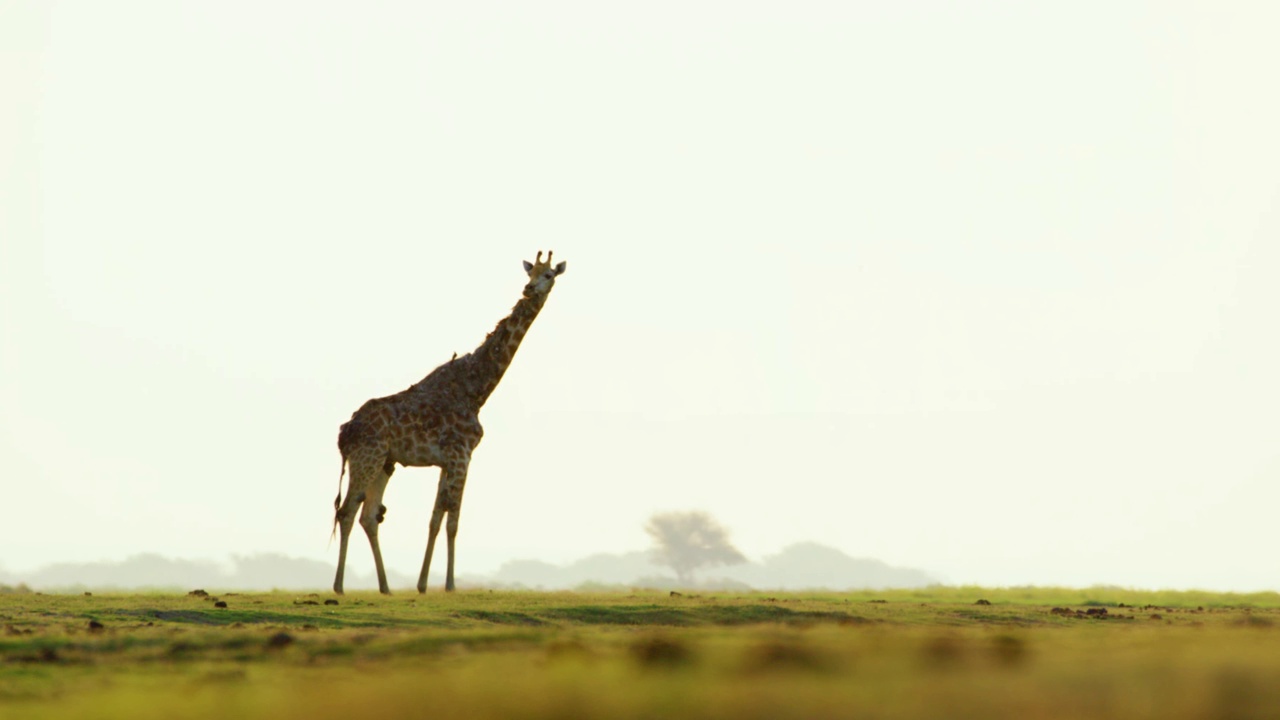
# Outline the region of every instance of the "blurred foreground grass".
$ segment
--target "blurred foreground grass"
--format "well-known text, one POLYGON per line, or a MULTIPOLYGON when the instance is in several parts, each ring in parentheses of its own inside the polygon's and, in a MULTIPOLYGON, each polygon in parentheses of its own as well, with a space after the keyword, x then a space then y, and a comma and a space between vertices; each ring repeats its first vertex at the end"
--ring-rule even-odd
POLYGON ((332 718, 449 715, 470 718, 828 717, 953 718, 1259 718, 1280 716, 1280 597, 1274 594, 1150 593, 1103 588, 1082 590, 935 588, 919 591, 840 594, 732 594, 467 592, 342 597, 283 593, 218 595, 0 595, 0 716, 31 718, 332 718))

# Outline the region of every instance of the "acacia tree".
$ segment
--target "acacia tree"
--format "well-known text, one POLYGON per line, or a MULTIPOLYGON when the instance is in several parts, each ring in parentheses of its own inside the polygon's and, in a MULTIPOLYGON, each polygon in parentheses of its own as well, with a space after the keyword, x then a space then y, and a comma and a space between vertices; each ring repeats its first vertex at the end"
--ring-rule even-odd
POLYGON ((693 571, 702 567, 717 565, 730 565, 745 562, 746 558, 728 541, 728 531, 704 511, 658 513, 653 515, 645 525, 645 530, 654 540, 653 555, 656 563, 673 568, 681 585, 690 585, 693 571))

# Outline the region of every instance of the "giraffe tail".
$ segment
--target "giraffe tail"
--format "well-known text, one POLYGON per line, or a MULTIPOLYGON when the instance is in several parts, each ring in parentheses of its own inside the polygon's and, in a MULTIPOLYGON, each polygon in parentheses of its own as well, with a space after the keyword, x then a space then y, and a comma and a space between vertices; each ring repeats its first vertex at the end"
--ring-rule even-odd
POLYGON ((342 456, 342 470, 338 475, 338 497, 333 497, 333 532, 329 534, 329 542, 333 542, 333 538, 338 536, 338 513, 342 508, 342 476, 347 473, 347 458, 360 439, 367 436, 367 426, 354 416, 338 427, 338 451, 342 456))
POLYGON ((335 538, 338 525, 338 514, 341 506, 342 496, 342 481, 346 471, 347 461, 345 453, 341 459, 341 466, 339 479, 338 492, 334 501, 334 515, 333 526, 331 532, 330 543, 335 538))

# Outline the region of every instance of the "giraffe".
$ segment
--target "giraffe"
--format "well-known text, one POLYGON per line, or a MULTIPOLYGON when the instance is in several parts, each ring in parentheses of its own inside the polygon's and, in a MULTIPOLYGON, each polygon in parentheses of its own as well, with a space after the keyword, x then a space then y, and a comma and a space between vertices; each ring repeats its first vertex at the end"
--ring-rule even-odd
POLYGON ((381 500, 395 466, 439 466, 441 471, 424 560, 416 589, 424 594, 433 552, 442 520, 447 513, 447 558, 446 591, 454 591, 455 543, 462 497, 472 454, 484 435, 477 414, 504 375, 528 329, 544 305, 557 277, 566 271, 565 261, 553 267, 551 251, 544 262, 540 250, 534 263, 522 262, 528 278, 521 298, 474 352, 453 358, 404 391, 365 402, 339 430, 338 443, 344 471, 350 470, 345 502, 341 490, 341 473, 335 507, 334 529, 341 531, 334 592, 342 595, 348 540, 357 515, 372 548, 380 592, 390 594, 378 540, 378 528, 387 511, 381 500))

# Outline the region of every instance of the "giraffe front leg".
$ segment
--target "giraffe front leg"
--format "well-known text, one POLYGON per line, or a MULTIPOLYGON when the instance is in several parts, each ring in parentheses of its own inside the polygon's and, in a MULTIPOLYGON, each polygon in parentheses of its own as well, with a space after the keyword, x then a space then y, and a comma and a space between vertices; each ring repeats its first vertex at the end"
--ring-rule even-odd
POLYGON ((459 458, 451 461, 442 467, 429 533, 428 542, 418 584, 419 593, 425 592, 436 540, 445 514, 448 514, 447 533, 448 551, 446 581, 446 591, 454 591, 454 574, 455 542, 462 491, 465 484, 469 455, 464 454, 459 458))
POLYGON ((451 465, 448 475, 449 482, 448 487, 447 504, 448 516, 446 525, 447 541, 447 552, 446 591, 451 592, 455 590, 454 572, 455 568, 455 551, 461 503, 466 480, 469 462, 469 456, 465 456, 451 465))
POLYGON ((438 484, 437 493, 430 523, 428 541, 417 587, 420 594, 426 592, 430 566, 433 557, 434 549, 443 518, 448 506, 450 486, 448 468, 442 466, 438 484))
POLYGON ((441 526, 445 510, 443 487, 443 482, 438 492, 430 523, 428 541, 422 566, 417 586, 419 593, 425 593, 427 585, 430 566, 434 550, 435 543, 441 526))
POLYGON ((455 540, 457 533, 461 502, 461 498, 457 498, 448 513, 447 526, 447 558, 446 591, 451 592, 455 590, 454 572, 455 562, 455 540))

